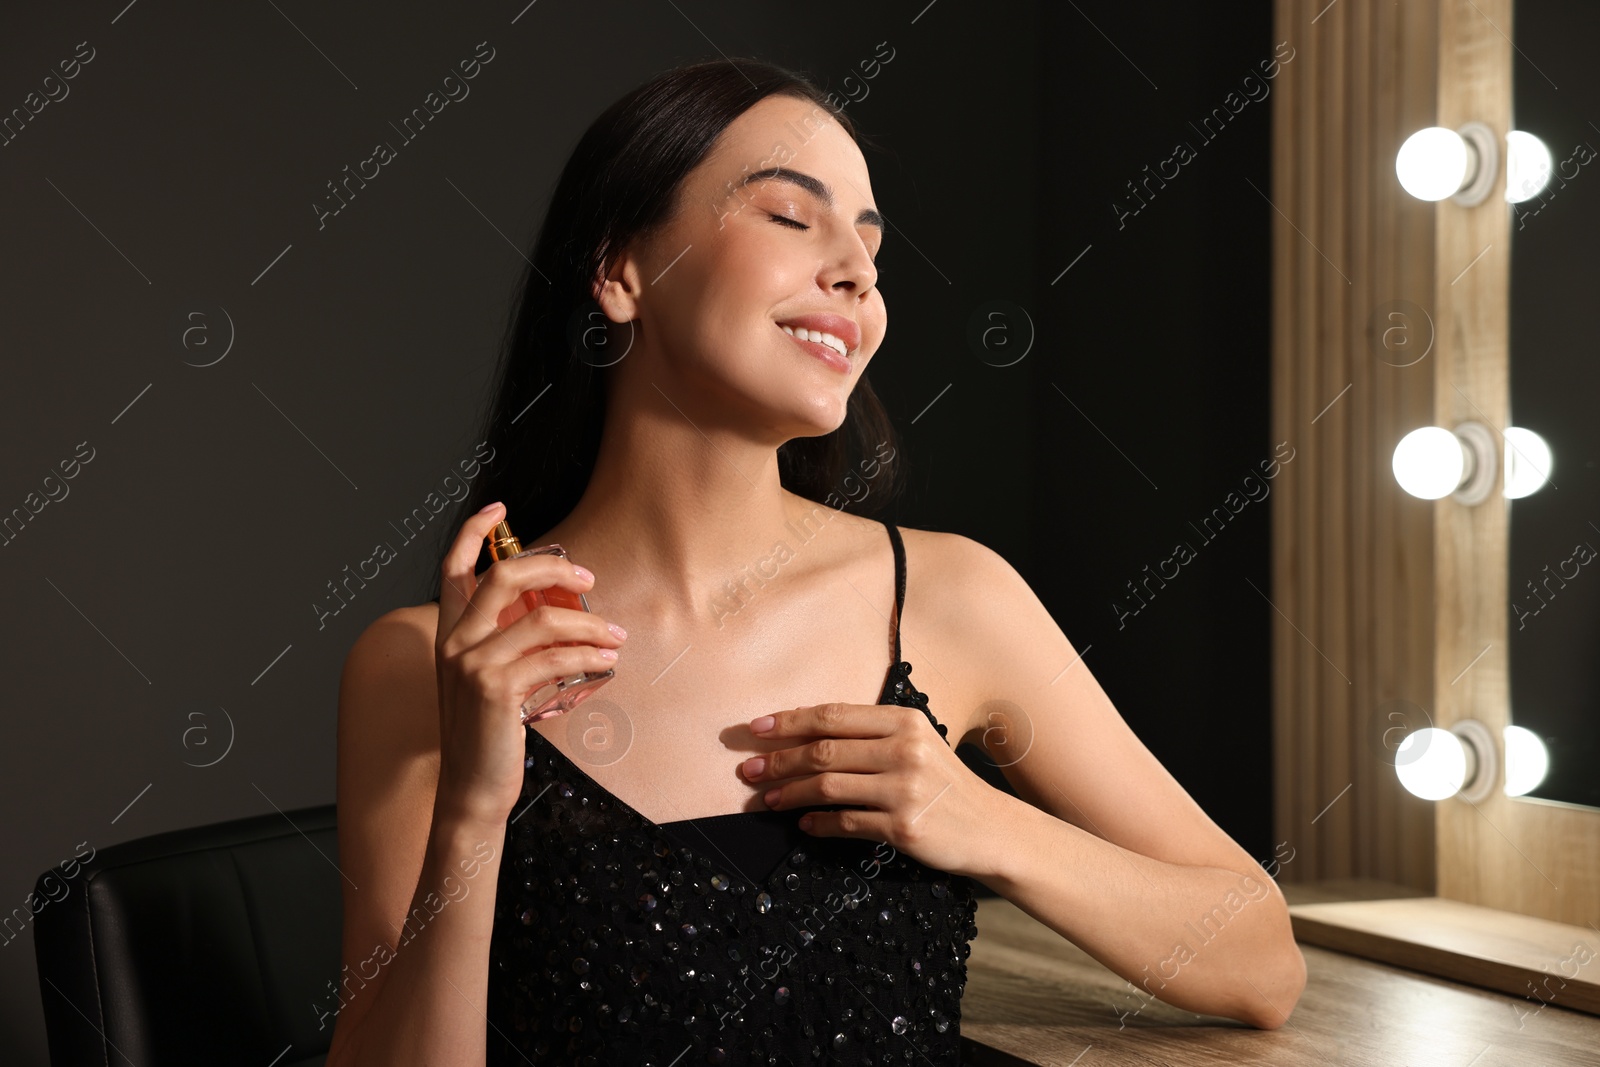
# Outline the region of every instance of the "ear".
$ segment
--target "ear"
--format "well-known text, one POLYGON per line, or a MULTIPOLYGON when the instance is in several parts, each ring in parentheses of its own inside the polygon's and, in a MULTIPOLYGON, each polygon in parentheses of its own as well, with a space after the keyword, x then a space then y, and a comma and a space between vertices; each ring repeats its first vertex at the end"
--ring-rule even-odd
POLYGON ((617 323, 631 322, 639 316, 639 299, 643 289, 639 266, 630 250, 623 250, 612 257, 600 268, 591 287, 592 295, 609 321, 617 323))

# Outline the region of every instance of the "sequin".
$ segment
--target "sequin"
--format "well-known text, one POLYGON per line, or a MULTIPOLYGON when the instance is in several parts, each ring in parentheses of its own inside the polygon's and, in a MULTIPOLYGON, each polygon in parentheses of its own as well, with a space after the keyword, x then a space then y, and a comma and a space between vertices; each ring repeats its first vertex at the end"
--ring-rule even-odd
MULTIPOLYGON (((514 1064, 690 1064, 833 1065, 887 1062, 952 1067, 960 1063, 960 1009, 977 906, 970 879, 932 869, 885 845, 851 838, 809 838, 763 880, 753 881, 714 852, 693 850, 602 788, 537 730, 527 728, 523 790, 499 870, 489 954, 486 1067, 514 1064)), ((920 709, 948 744, 949 737, 913 684, 897 642, 879 702, 920 709)), ((896 531, 897 611, 903 599, 903 555, 896 531)))

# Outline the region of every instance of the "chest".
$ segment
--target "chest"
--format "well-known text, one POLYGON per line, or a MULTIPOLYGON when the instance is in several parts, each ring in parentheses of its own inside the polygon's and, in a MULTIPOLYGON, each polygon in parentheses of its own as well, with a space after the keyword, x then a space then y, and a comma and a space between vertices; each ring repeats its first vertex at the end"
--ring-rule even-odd
POLYGON ((886 637, 872 644, 840 638, 839 631, 817 633, 812 640, 787 644, 745 642, 741 652, 720 648, 721 641, 709 638, 676 648, 645 640, 635 644, 632 630, 614 676, 572 711, 531 726, 598 785, 656 824, 735 812, 768 810, 761 796, 771 784, 756 786, 745 780, 739 768, 750 757, 795 743, 757 739, 749 730, 750 721, 764 714, 831 701, 870 706, 884 701, 891 656, 886 637))

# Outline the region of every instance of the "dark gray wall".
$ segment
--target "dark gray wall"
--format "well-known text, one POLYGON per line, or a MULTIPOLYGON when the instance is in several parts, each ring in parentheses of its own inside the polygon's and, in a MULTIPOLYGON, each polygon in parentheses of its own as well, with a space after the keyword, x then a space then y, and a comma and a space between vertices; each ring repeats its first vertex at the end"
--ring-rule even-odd
POLYGON ((1277 68, 1269 3, 1248 3, 1223 9, 1198 5, 1041 5, 1047 72, 1041 115, 1041 352, 1029 392, 1032 540, 1024 572, 1135 731, 1201 805, 1259 861, 1271 856, 1269 516, 1271 486, 1297 474, 1291 462, 1272 482, 1246 480, 1275 454, 1269 433, 1270 197, 1269 134, 1277 68), (1180 542, 1192 547, 1193 559, 1166 563, 1180 542), (1204 525, 1217 508, 1234 517, 1204 525))
MULTIPOLYGON (((1216 819, 1258 858, 1270 855, 1267 616, 1266 504, 1251 504, 1155 601, 1120 628, 1111 603, 1267 455, 1267 202, 1268 102, 1252 102, 1138 215, 1119 221, 1111 205, 1272 51, 1268 4, 1146 13, 1124 4, 898 3, 799 14, 791 5, 620 2, 361 6, 114 3, 8 12, 0 48, 0 111, 10 111, 88 42, 69 89, 0 146, 4 385, 0 398, 0 513, 63 491, 0 545, 10 729, 0 786, 8 845, 0 862, 0 911, 23 906, 37 874, 87 842, 97 848, 155 832, 333 800, 335 690, 345 650, 372 617, 420 599, 435 563, 425 542, 409 545, 343 611, 318 623, 327 583, 361 560, 469 454, 515 271, 559 166, 590 118, 626 89, 666 67, 719 54, 753 54, 808 71, 837 92, 883 41, 895 52, 850 110, 893 154, 869 157, 878 204, 894 226, 881 263, 894 327, 871 372, 905 436, 914 485, 897 520, 966 534, 1000 551, 1030 581, 1138 733, 1216 819), (495 57, 411 144, 390 128, 485 40, 495 57), (397 155, 340 214, 320 221, 312 205, 380 139, 397 143, 397 155), (1013 367, 990 366, 969 343, 969 327, 998 321, 1032 349, 1013 367)), ((45 1060, 30 932, 0 951, 0 1043, 10 1063, 45 1060)))

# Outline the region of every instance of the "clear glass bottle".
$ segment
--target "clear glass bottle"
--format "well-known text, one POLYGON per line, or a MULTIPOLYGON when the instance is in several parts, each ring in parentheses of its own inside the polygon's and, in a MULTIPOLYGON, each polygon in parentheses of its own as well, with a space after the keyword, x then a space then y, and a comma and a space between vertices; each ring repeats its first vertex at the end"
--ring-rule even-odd
MULTIPOLYGON (((522 705, 524 726, 571 710, 615 675, 613 668, 598 672, 579 673, 547 683, 530 693, 522 705)), ((555 544, 524 550, 506 522, 502 521, 494 526, 487 538, 489 556, 495 561, 533 554, 550 554, 569 559, 562 545, 555 544)), ((553 587, 545 590, 527 590, 522 595, 523 602, 530 611, 542 604, 585 611, 591 610, 583 593, 553 587)), ((577 645, 581 642, 555 642, 555 646, 577 645)))

